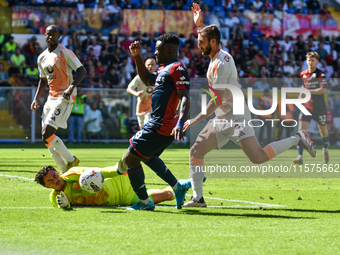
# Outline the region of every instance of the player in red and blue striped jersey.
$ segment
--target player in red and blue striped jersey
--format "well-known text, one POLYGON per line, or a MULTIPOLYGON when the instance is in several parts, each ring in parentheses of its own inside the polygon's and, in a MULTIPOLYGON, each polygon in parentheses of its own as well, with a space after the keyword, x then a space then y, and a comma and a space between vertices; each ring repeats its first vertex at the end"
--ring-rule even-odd
MULTIPOLYGON (((299 118, 299 130, 306 130, 309 125, 311 120, 314 119, 318 124, 319 131, 322 138, 323 149, 324 163, 329 163, 328 145, 329 137, 327 126, 327 110, 325 101, 324 96, 327 92, 327 84, 324 72, 316 67, 319 60, 319 54, 316 52, 308 52, 306 56, 308 68, 300 74, 303 81, 303 87, 309 90, 311 94, 311 99, 303 106, 313 115, 305 115, 302 113, 300 113, 299 118)), ((292 161, 297 164, 303 164, 303 157, 302 159, 303 148, 298 145, 298 157, 292 161)))
POLYGON ((175 177, 159 157, 164 150, 175 140, 183 140, 183 127, 189 111, 189 80, 186 68, 177 58, 178 56, 179 38, 172 34, 165 34, 157 38, 155 56, 157 62, 160 66, 157 71, 157 75, 149 72, 145 66, 140 55, 140 47, 139 42, 135 42, 130 46, 130 50, 135 59, 136 64, 139 76, 146 85, 153 85, 155 86, 152 96, 152 108, 151 119, 130 140, 130 146, 124 158, 128 168, 128 173, 132 187, 139 198, 139 202, 127 209, 131 210, 154 210, 154 204, 148 197, 144 181, 145 178, 141 162, 143 162, 147 165, 161 178, 173 188, 175 195, 177 208, 181 210, 188 185, 188 183, 179 183, 175 177), (177 108, 181 100, 181 108, 178 114, 177 108))

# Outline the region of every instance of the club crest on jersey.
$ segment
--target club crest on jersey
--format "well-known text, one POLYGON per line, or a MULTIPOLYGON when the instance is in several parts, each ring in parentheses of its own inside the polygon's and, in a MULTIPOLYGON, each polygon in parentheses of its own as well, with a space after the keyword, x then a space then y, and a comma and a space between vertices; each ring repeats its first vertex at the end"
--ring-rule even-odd
POLYGON ((49 65, 46 67, 48 73, 53 73, 53 66, 49 65))
POLYGON ((153 87, 149 86, 149 88, 148 86, 146 90, 147 92, 148 93, 152 93, 153 91, 153 87))
POLYGON ((312 75, 312 78, 316 78, 316 74, 314 72, 312 75))
POLYGON ((230 57, 226 55, 225 54, 224 60, 225 58, 225 61, 229 62, 230 61, 230 57))
POLYGON ((184 68, 182 66, 178 66, 176 70, 184 71, 184 68))

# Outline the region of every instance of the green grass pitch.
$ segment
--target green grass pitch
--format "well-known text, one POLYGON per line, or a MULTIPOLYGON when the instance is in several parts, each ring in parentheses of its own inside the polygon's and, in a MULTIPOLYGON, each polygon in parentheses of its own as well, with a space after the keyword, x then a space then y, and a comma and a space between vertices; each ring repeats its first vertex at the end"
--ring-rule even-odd
MULTIPOLYGON (((174 201, 166 202, 159 205, 154 212, 132 212, 120 207, 75 208, 69 211, 53 208, 49 201, 49 190, 42 187, 31 180, 42 166, 54 163, 46 148, 42 144, 30 145, 1 145, 0 154, 0 254, 146 254, 340 254, 340 178, 250 178, 246 179, 232 178, 208 178, 204 186, 204 193, 208 208, 176 210, 174 201)), ((126 151, 127 145, 90 145, 81 146, 71 145, 69 150, 80 159, 82 166, 90 166, 103 167, 115 164, 126 151)), ((161 157, 178 179, 189 177, 189 152, 188 148, 170 146, 161 157)), ((231 163, 238 166, 251 164, 240 149, 233 147, 226 151, 231 163)), ((154 172, 144 165, 147 188, 163 188, 167 186, 154 172)), ((296 155, 296 150, 292 149, 280 155, 271 162, 275 164, 290 162, 296 155)), ((331 163, 340 163, 340 151, 333 147, 330 151, 331 163)), ((317 147, 319 153, 315 160, 305 155, 305 163, 322 163, 321 148, 317 147)), ((187 194, 193 194, 190 189, 187 194)))

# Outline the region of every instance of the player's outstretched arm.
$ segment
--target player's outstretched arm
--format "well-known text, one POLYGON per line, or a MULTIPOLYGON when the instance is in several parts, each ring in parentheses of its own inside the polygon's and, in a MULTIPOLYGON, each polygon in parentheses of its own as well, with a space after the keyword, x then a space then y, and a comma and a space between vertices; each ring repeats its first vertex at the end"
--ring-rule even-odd
POLYGON ((193 2, 193 6, 191 7, 194 17, 194 21, 197 27, 200 29, 204 28, 203 17, 202 11, 201 10, 198 4, 194 3, 193 2))
MULTIPOLYGON (((187 120, 184 125, 184 130, 182 131, 186 131, 188 128, 196 125, 203 120, 208 117, 220 106, 220 102, 218 97, 216 95, 214 96, 215 102, 212 98, 209 102, 207 106, 206 114, 199 113, 194 119, 187 120), (216 101, 216 106, 215 104, 216 101)), ((217 92, 220 98, 223 98, 224 91, 222 90, 217 90, 217 92)))
POLYGON ((145 85, 150 86, 148 79, 149 75, 151 75, 151 74, 147 68, 146 68, 140 55, 141 48, 140 47, 139 41, 134 41, 129 47, 131 53, 135 60, 136 65, 138 74, 141 79, 145 85))
POLYGON ((31 106, 31 110, 33 114, 33 111, 39 108, 38 100, 45 90, 47 86, 47 78, 41 78, 38 84, 38 88, 35 96, 33 100, 31 106))

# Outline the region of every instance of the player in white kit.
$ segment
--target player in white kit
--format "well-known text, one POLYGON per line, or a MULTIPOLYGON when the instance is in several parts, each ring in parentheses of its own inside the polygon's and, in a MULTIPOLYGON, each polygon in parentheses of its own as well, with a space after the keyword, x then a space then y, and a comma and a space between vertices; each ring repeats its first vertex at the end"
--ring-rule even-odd
POLYGON ((40 74, 40 79, 35 97, 31 105, 32 112, 39 107, 38 99, 43 93, 49 84, 49 95, 44 107, 42 117, 42 137, 54 160, 60 168, 62 172, 66 172, 69 168, 79 165, 79 160, 70 153, 60 138, 56 134, 58 127, 67 129, 67 119, 69 118, 77 92, 76 87, 83 79, 87 73, 86 70, 73 52, 58 44, 60 36, 60 32, 58 27, 54 25, 50 25, 46 30, 45 36, 48 47, 45 51, 40 54, 37 61, 40 74), (74 81, 72 71, 77 71, 74 81))
MULTIPOLYGON (((207 207, 203 197, 203 185, 204 171, 196 171, 196 169, 203 169, 204 165, 204 156, 209 152, 215 148, 220 148, 230 140, 239 145, 252 163, 259 164, 269 160, 293 146, 298 144, 304 147, 314 158, 316 154, 314 146, 307 133, 303 130, 297 132, 294 136, 275 142, 271 143, 262 149, 255 135, 254 129, 250 125, 235 124, 231 125, 230 119, 235 123, 243 123, 244 119, 246 124, 251 117, 248 107, 245 105, 245 115, 232 115, 233 101, 231 92, 227 89, 216 88, 216 84, 225 84, 238 86, 238 79, 237 70, 233 59, 231 55, 219 48, 220 40, 220 32, 216 25, 204 26, 202 20, 202 14, 200 8, 197 4, 193 3, 192 9, 194 16, 194 20, 199 29, 198 34, 198 46, 201 50, 202 54, 211 58, 208 70, 207 77, 210 86, 215 89, 222 100, 222 106, 218 103, 215 105, 214 100, 210 100, 207 106, 206 114, 199 113, 194 119, 187 120, 184 126, 184 131, 191 126, 195 125, 215 112, 215 119, 224 119, 229 121, 224 124, 219 124, 214 126, 214 120, 209 121, 208 123, 199 134, 194 144, 190 150, 190 176, 193 192, 193 196, 190 201, 184 204, 183 207, 207 207)), ((214 95, 215 101, 219 102, 217 95, 214 95)))
MULTIPOLYGON (((151 116, 152 109, 151 102, 151 97, 153 90, 154 86, 146 86, 137 74, 133 80, 132 80, 128 86, 127 91, 129 93, 137 97, 136 113, 140 129, 142 129, 143 125, 148 122, 151 116)), ((155 59, 151 58, 145 61, 145 65, 148 70, 152 73, 154 73, 156 69, 156 63, 155 59)))

